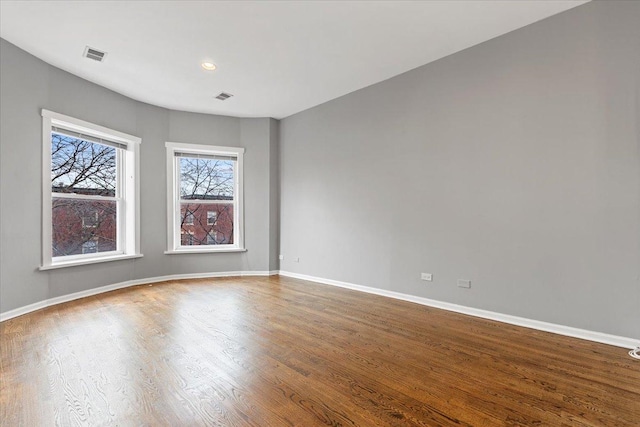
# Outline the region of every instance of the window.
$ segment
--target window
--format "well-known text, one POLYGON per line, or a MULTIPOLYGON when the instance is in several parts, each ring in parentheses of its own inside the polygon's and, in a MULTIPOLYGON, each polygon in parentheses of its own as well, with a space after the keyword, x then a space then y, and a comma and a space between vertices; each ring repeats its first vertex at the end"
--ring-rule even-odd
POLYGON ((82 244, 82 252, 83 254, 90 253, 97 253, 98 251, 98 246, 97 241, 87 241, 82 244))
POLYGON ((214 232, 207 234, 207 244, 212 245, 217 244, 216 234, 215 230, 214 232))
POLYGON ((190 246, 194 245, 194 236, 192 231, 189 231, 185 232, 181 232, 181 244, 184 246, 190 246))
POLYGON ((185 216, 183 220, 183 224, 186 225, 194 225, 194 213, 192 212, 187 211, 186 213, 185 211, 185 216))
POLYGON ((83 216, 82 219, 82 227, 87 228, 94 228, 98 226, 100 220, 98 212, 93 212, 93 215, 83 216))
POLYGON ((215 225, 217 217, 217 212, 215 211, 207 211, 207 225, 215 225))
POLYGON ((140 138, 128 135, 43 109, 43 242, 42 269, 46 269, 141 256, 138 251, 137 182, 137 167, 140 138))
POLYGON ((167 141, 168 209, 168 254, 196 252, 239 251, 244 250, 242 214, 242 186, 243 148, 171 143, 167 141))

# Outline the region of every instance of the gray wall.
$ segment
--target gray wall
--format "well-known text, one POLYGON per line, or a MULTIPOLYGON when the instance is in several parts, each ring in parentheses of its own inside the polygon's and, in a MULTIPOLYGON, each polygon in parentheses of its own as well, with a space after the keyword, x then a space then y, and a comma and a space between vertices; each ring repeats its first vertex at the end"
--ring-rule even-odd
POLYGON ((174 274, 227 271, 265 271, 278 268, 277 234, 269 230, 277 209, 278 182, 275 178, 278 166, 277 121, 270 119, 244 119, 171 111, 135 101, 48 65, 5 41, 0 40, 0 282, 0 313, 53 297, 129 280, 174 274), (41 249, 41 117, 39 111, 44 108, 141 137, 141 248, 144 258, 60 269, 43 272, 38 271, 41 249), (165 141, 245 147, 245 242, 248 252, 236 253, 163 255, 166 246, 166 184, 165 141))
POLYGON ((640 2, 593 2, 553 17, 285 119, 280 122, 281 184, 281 236, 282 270, 365 285, 555 323, 636 338, 640 338, 640 80, 640 2), (456 279, 471 279, 472 289, 457 288, 456 279), (421 271, 435 274, 433 283, 419 281, 421 271))
POLYGON ((269 203, 270 209, 269 234, 270 232, 270 270, 279 270, 280 228, 280 171, 279 136, 279 121, 271 118, 270 149, 269 155, 270 163, 270 186, 271 190, 269 203))

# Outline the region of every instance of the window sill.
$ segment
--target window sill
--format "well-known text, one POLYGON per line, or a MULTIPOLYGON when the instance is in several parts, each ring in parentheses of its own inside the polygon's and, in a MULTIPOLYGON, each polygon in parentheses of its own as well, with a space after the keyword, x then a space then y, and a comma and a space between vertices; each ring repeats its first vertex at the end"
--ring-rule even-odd
POLYGON ((140 258, 144 256, 141 254, 126 255, 120 254, 116 255, 88 259, 84 260, 77 260, 62 262, 58 262, 54 264, 39 267, 39 271, 43 271, 68 267, 93 264, 106 262, 140 258))
POLYGON ((166 255, 192 254, 197 253, 201 254, 206 253, 222 253, 241 252, 245 252, 248 250, 244 248, 211 248, 207 249, 183 249, 169 250, 164 252, 165 256, 166 255))

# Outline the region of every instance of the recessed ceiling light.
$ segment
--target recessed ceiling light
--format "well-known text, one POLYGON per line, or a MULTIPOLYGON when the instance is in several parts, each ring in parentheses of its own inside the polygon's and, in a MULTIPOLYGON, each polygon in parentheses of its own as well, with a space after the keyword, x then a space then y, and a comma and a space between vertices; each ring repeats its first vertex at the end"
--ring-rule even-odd
POLYGON ((202 62, 202 65, 201 63, 202 68, 209 71, 213 71, 216 69, 216 65, 210 62, 202 62))

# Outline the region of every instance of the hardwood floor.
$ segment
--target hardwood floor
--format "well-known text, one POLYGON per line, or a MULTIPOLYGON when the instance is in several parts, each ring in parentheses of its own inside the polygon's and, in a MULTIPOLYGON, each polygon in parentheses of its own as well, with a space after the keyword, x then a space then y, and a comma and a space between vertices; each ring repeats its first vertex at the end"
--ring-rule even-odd
POLYGON ((527 329, 353 291, 276 276, 268 278, 243 278, 176 281, 125 289, 59 305, 3 322, 0 327, 1 383, 1 426, 273 426, 565 426, 640 426, 640 362, 629 357, 624 349, 527 329))

